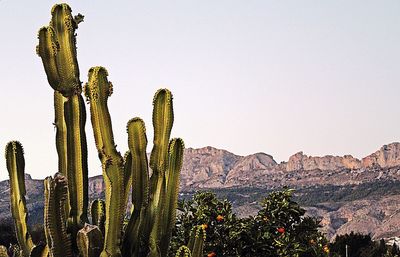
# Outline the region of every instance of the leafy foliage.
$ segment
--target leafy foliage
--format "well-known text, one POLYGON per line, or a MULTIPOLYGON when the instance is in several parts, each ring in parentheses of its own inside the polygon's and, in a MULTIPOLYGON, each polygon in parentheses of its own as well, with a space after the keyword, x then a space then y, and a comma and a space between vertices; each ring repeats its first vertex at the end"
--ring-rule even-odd
POLYGON ((173 236, 172 243, 173 253, 189 236, 190 229, 194 226, 203 224, 206 228, 207 234, 204 250, 211 256, 261 256, 327 256, 329 252, 326 238, 318 232, 319 220, 304 216, 305 210, 292 200, 293 190, 285 189, 284 190, 270 193, 261 203, 262 208, 255 217, 239 218, 232 212, 232 206, 230 201, 217 199, 215 194, 210 192, 197 192, 192 199, 180 201, 176 226, 173 236))

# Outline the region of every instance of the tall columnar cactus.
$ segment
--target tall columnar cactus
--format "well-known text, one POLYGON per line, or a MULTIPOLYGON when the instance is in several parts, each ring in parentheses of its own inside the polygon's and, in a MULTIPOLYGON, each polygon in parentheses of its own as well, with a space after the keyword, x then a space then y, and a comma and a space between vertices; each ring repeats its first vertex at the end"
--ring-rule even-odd
POLYGON ((23 154, 23 148, 21 144, 16 141, 12 141, 7 144, 5 152, 7 167, 9 175, 10 181, 10 195, 11 209, 16 231, 17 239, 21 249, 22 255, 26 257, 30 257, 29 256, 34 246, 32 241, 31 236, 28 230, 27 221, 27 216, 28 216, 25 197, 26 193, 25 184, 25 175, 24 171, 25 167, 25 162, 23 154))
POLYGON ((116 149, 114 141, 110 115, 108 109, 107 102, 108 98, 112 93, 112 85, 107 79, 108 74, 105 68, 101 67, 95 67, 90 69, 89 74, 89 81, 85 87, 85 94, 90 104, 91 117, 94 133, 96 145, 102 165, 104 182, 105 182, 106 210, 110 215, 106 215, 105 232, 105 238, 104 249, 101 255, 102 257, 111 256, 121 256, 121 252, 119 247, 121 242, 123 221, 125 214, 125 185, 128 181, 124 181, 125 176, 124 174, 123 159, 121 155, 116 149))
POLYGON ((88 200, 88 178, 86 137, 84 129, 86 118, 86 113, 84 103, 81 94, 81 83, 79 77, 79 68, 77 60, 76 43, 76 36, 75 32, 83 16, 79 15, 74 18, 71 13, 71 8, 66 4, 58 4, 53 7, 51 12, 52 18, 49 25, 40 29, 38 34, 39 44, 37 47, 37 53, 41 57, 47 76, 49 84, 55 91, 54 97, 55 115, 55 125, 57 130, 56 139, 56 145, 59 158, 59 172, 67 177, 69 182, 68 185, 69 189, 66 203, 64 208, 68 216, 68 230, 72 231, 73 239, 75 239, 75 235, 79 228, 83 227, 83 223, 88 222, 87 214, 88 200))
MULTIPOLYGON (((57 130, 56 137, 56 145, 59 161, 56 176, 45 178, 45 208, 44 215, 46 240, 47 244, 35 246, 31 240, 26 222, 27 212, 25 202, 24 165, 22 146, 17 141, 10 142, 6 147, 7 167, 10 175, 11 193, 11 205, 20 247, 17 253, 25 257, 67 257, 71 256, 98 257, 163 257, 167 256, 172 229, 175 223, 180 171, 182 166, 184 147, 184 142, 180 138, 169 140, 174 118, 172 104, 172 93, 166 89, 160 89, 156 94, 153 101, 153 111, 154 143, 149 162, 146 154, 147 140, 144 122, 139 118, 134 118, 128 122, 127 128, 129 149, 123 158, 116 148, 107 101, 112 92, 112 84, 107 80, 108 73, 104 67, 92 67, 89 72, 89 80, 84 89, 87 99, 90 104, 91 119, 97 148, 102 165, 105 187, 105 200, 95 200, 91 207, 92 221, 93 225, 88 224, 88 177, 86 137, 84 128, 86 120, 85 106, 81 94, 81 85, 77 60, 75 31, 83 16, 72 16, 70 7, 65 4, 56 4, 52 10, 52 18, 49 25, 39 30, 39 44, 36 50, 42 60, 50 86, 54 89, 55 125, 57 130), (125 230, 123 226, 130 187, 132 186, 132 212, 125 230)), ((188 248, 182 247, 179 254, 187 256, 189 249, 199 257, 202 245, 199 239, 204 232, 196 230, 194 244, 188 248)))
POLYGON ((179 182, 180 170, 182 166, 184 145, 182 139, 175 139, 169 140, 173 122, 172 95, 167 89, 161 89, 155 94, 153 105, 154 146, 150 158, 150 166, 152 169, 152 175, 149 180, 147 153, 146 152, 147 140, 144 122, 139 118, 135 118, 129 121, 127 126, 128 134, 128 143, 130 151, 132 155, 132 203, 134 207, 132 214, 125 233, 123 248, 124 256, 167 256, 172 227, 175 225, 175 215, 179 182))

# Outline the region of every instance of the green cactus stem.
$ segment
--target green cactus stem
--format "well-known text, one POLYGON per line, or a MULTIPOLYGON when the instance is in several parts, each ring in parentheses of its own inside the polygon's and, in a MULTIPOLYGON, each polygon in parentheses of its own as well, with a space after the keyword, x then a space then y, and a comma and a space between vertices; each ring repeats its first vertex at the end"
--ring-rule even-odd
POLYGON ((26 196, 25 181, 25 172, 24 174, 25 163, 23 149, 22 144, 16 141, 7 143, 5 153, 7 165, 7 169, 9 174, 10 182, 10 197, 12 216, 13 216, 16 232, 17 239, 21 249, 22 255, 25 257, 29 257, 31 251, 34 246, 32 241, 31 236, 28 231, 27 220, 28 213, 27 212, 25 194, 26 196))
POLYGON ((165 207, 163 204, 165 199, 166 187, 166 181, 165 174, 168 162, 168 146, 170 134, 172 128, 174 116, 173 114, 172 95, 170 91, 166 89, 161 89, 156 92, 153 102, 153 110, 154 144, 150 158, 150 166, 153 172, 150 181, 151 198, 150 199, 149 210, 150 220, 152 220, 149 240, 150 256, 157 256, 161 254, 159 246, 162 232, 161 224, 162 212, 165 207))
POLYGON ((65 204, 65 211, 68 212, 68 230, 72 233, 74 243, 76 233, 88 220, 87 216, 88 198, 88 177, 86 137, 84 129, 86 118, 85 106, 81 94, 81 83, 79 77, 79 68, 77 60, 76 43, 76 31, 79 22, 83 21, 83 15, 78 15, 72 18, 71 8, 66 4, 57 4, 53 6, 51 13, 52 17, 49 26, 41 28, 38 33, 39 43, 37 47, 37 53, 41 57, 48 81, 51 87, 56 91, 54 99, 55 110, 55 125, 57 129, 56 139, 56 143, 59 159, 59 171, 67 177, 69 181, 68 199, 65 204))
POLYGON ((180 172, 183 164, 184 144, 182 139, 176 138, 178 139, 172 139, 169 145, 168 158, 168 167, 166 175, 166 185, 165 202, 163 210, 163 217, 161 225, 162 230, 161 233, 160 248, 162 256, 166 256, 168 252, 169 244, 171 238, 173 227, 175 226, 176 216, 176 211, 178 199, 179 186, 180 176, 180 172))
MULTIPOLYGON (((130 166, 131 170, 125 171, 132 174, 132 197, 133 211, 127 227, 125 233, 123 249, 124 256, 138 256, 139 252, 141 239, 139 237, 141 228, 147 220, 143 218, 149 201, 149 180, 148 163, 146 151, 147 145, 147 140, 144 121, 139 118, 134 118, 129 121, 127 125, 129 153, 127 156, 131 161, 130 166)), ((125 169, 129 167, 129 165, 125 165, 125 169)))
POLYGON ((98 257, 100 254, 103 248, 103 238, 102 234, 100 230, 97 226, 88 224, 85 224, 84 228, 83 228, 78 232, 77 239, 77 243, 79 250, 80 256, 83 257, 98 257))
POLYGON ((97 226, 99 228, 103 235, 104 235, 105 224, 106 216, 105 203, 104 201, 100 199, 96 199, 96 200, 92 202, 91 207, 92 224, 97 226))
POLYGON ((103 250, 101 254, 102 257, 113 256, 111 257, 121 256, 120 245, 121 243, 123 219, 125 215, 125 193, 123 159, 121 155, 116 149, 113 136, 110 114, 108 110, 107 101, 112 92, 112 85, 107 79, 108 74, 105 68, 101 67, 94 67, 89 70, 89 80, 85 87, 85 94, 90 104, 91 119, 95 138, 96 145, 102 165, 103 175, 105 184, 106 208, 105 241, 103 250))
POLYGON ((66 4, 55 4, 51 10, 52 18, 49 26, 41 28, 38 33, 39 43, 37 49, 37 53, 42 59, 49 83, 53 89, 58 91, 66 97, 70 96, 81 90, 81 83, 79 79, 79 69, 77 59, 75 30, 76 30, 78 26, 71 13, 71 8, 66 4))
POLYGON ((59 256, 72 257, 72 249, 70 236, 67 232, 66 223, 66 219, 64 211, 64 202, 66 201, 68 188, 67 183, 67 179, 60 173, 56 173, 53 178, 48 176, 44 181, 45 196, 44 217, 44 223, 46 239, 49 250, 52 256, 59 256))
POLYGON ((71 228, 72 235, 76 234, 79 228, 83 227, 84 224, 88 222, 87 212, 88 204, 88 178, 87 155, 87 149, 86 136, 84 128, 86 120, 86 113, 83 99, 81 95, 72 95, 64 105, 64 115, 67 127, 67 164, 68 169, 67 174, 68 182, 68 188, 70 204, 69 223, 71 228))
POLYGON ((192 254, 192 257, 202 257, 203 255, 204 242, 206 238, 206 234, 205 229, 203 225, 200 225, 193 227, 192 232, 191 230, 188 246, 192 254))
POLYGON ((190 249, 186 246, 181 246, 177 251, 175 257, 192 257, 192 255, 190 249))
MULTIPOLYGON (((68 160, 67 153, 67 129, 64 117, 64 105, 67 100, 60 92, 54 90, 54 100, 55 118, 54 125, 56 129, 56 146, 58 157, 58 172, 67 177, 67 158, 68 160)), ((65 212, 67 218, 69 216, 70 208, 69 197, 67 195, 67 200, 65 203, 65 212)))

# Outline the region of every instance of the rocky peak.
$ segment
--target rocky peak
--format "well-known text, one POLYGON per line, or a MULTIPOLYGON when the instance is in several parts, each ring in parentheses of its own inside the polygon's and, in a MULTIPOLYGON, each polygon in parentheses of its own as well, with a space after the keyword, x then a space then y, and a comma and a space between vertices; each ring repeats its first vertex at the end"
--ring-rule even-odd
POLYGON ((362 159, 362 165, 364 168, 379 167, 384 168, 388 168, 398 166, 400 165, 400 143, 395 142, 397 143, 392 143, 387 145, 383 145, 379 150, 366 157, 362 159))
POLYGON ((358 169, 361 167, 361 163, 358 159, 353 157, 350 155, 346 155, 342 157, 338 156, 327 155, 322 157, 316 157, 304 155, 303 152, 298 152, 290 157, 288 162, 286 164, 286 171, 307 170, 330 170, 330 171, 346 169, 358 169))

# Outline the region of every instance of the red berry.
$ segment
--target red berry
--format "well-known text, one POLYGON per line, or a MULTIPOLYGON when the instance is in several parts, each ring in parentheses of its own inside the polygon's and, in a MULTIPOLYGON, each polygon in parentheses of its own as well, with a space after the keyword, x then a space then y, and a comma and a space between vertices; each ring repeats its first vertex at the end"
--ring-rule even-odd
POLYGON ((285 228, 283 227, 279 227, 281 228, 277 228, 277 231, 280 233, 285 233, 285 228))

